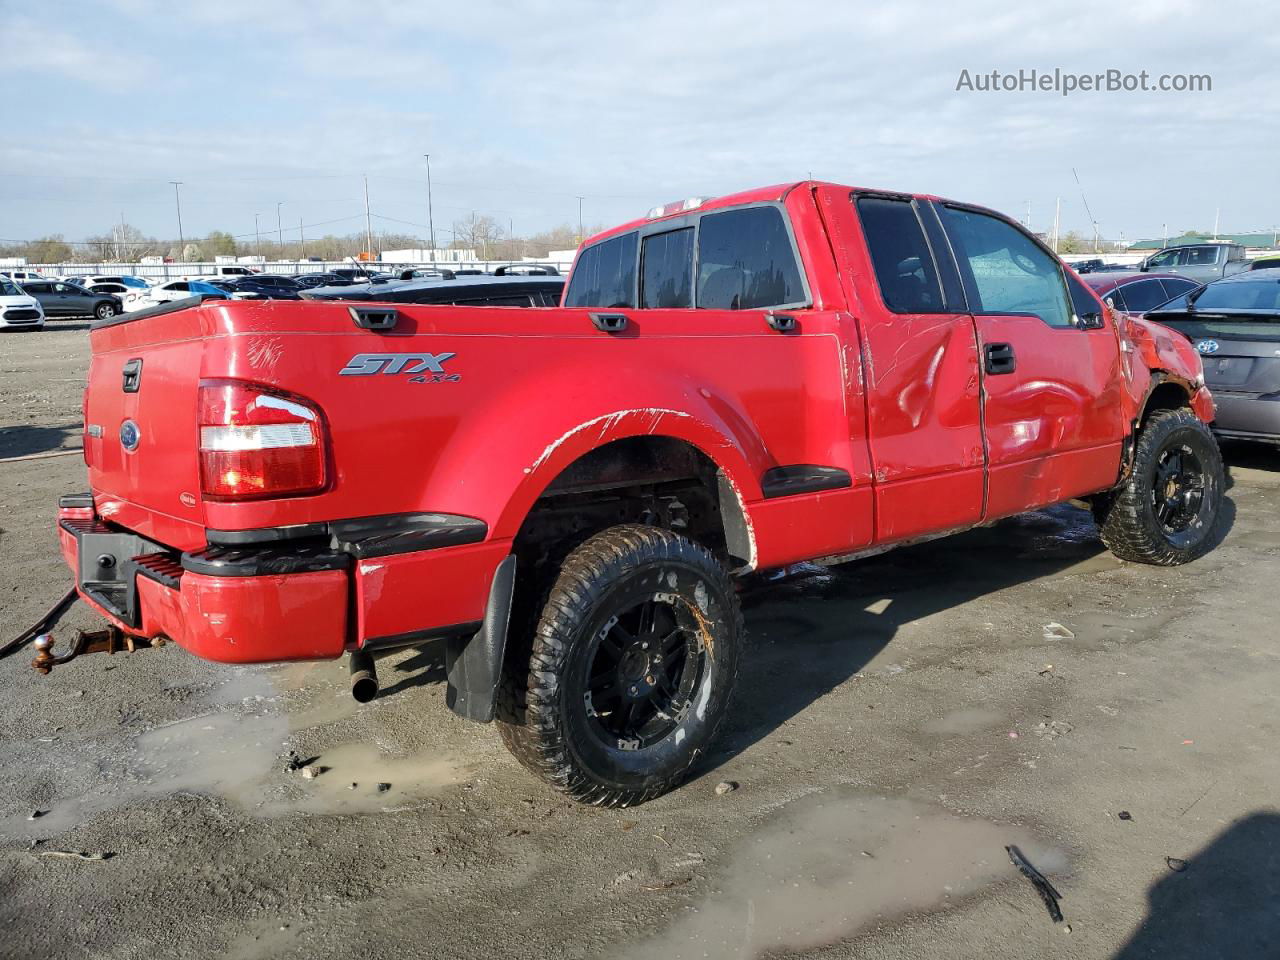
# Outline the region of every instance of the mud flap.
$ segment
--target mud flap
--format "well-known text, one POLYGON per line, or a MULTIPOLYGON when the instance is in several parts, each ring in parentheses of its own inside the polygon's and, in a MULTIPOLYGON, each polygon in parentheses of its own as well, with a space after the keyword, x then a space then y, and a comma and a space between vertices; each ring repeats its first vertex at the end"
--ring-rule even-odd
POLYGON ((516 573, 516 556, 512 554, 507 556, 498 566, 492 583, 481 629, 475 635, 450 637, 446 643, 446 667, 448 683, 446 701, 449 708, 461 717, 483 723, 494 720, 497 687, 501 673, 516 573))

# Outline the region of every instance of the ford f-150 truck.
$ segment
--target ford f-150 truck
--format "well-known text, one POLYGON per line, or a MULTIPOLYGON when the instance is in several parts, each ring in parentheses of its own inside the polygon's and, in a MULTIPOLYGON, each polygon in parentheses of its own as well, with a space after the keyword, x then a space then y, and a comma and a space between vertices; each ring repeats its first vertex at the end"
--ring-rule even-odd
POLYGON ((1199 283, 1205 283, 1251 269, 1245 249, 1241 244, 1216 243, 1190 244, 1166 248, 1146 259, 1138 268, 1143 272, 1174 273, 1199 283))
POLYGON ((170 639, 203 658, 241 663, 350 657, 357 699, 377 694, 374 654, 437 640, 445 652, 449 705, 463 717, 496 722, 509 748, 533 772, 576 799, 603 805, 637 804, 675 786, 707 748, 727 710, 745 640, 734 577, 814 558, 847 558, 1077 498, 1091 503, 1104 542, 1124 560, 1166 565, 1188 562, 1209 548, 1224 479, 1199 358, 1184 337, 1136 318, 1116 317, 1031 233, 994 211, 937 198, 805 182, 668 205, 584 243, 559 308, 528 309, 369 303, 189 300, 94 323, 83 433, 90 492, 60 500, 59 539, 81 596, 129 637, 170 639))

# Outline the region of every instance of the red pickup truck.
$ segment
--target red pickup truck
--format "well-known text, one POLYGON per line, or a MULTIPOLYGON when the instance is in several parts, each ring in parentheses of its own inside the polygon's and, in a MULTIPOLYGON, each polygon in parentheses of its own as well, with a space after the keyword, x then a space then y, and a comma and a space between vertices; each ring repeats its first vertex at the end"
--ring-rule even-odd
POLYGON ((128 636, 171 639, 202 658, 239 663, 350 657, 357 698, 377 693, 374 653, 435 640, 444 644, 451 708, 475 721, 497 720, 508 747, 537 775, 577 799, 603 805, 635 804, 674 787, 706 749, 726 711, 744 641, 734 576, 812 558, 839 558, 964 529, 1052 503, 1087 498, 1107 546, 1126 561, 1183 564, 1208 549, 1224 486, 1220 454, 1206 424, 1214 414, 1197 356, 1185 338, 1152 323, 1113 315, 1042 243, 1012 220, 984 208, 933 198, 807 181, 669 205, 584 243, 559 308, 526 309, 363 303, 183 301, 94 323, 83 442, 92 492, 60 501, 60 545, 82 596, 128 636))

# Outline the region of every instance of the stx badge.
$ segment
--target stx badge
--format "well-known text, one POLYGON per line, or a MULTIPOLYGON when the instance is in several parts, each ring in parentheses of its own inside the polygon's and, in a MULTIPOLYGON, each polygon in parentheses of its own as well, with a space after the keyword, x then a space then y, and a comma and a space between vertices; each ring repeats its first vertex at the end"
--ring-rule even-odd
POLYGON ((365 376, 381 374, 394 375, 403 373, 410 375, 410 382, 455 382, 460 379, 460 374, 445 374, 444 363, 454 357, 454 353, 425 354, 403 353, 361 353, 353 356, 339 374, 345 376, 365 376))

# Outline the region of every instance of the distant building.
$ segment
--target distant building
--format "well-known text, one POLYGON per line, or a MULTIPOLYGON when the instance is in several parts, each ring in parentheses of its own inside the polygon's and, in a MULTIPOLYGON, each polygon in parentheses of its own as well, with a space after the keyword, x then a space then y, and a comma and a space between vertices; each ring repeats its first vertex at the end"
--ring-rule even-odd
POLYGON ((1237 234, 1222 233, 1216 238, 1206 235, 1186 235, 1169 238, 1167 242, 1157 239, 1147 239, 1134 242, 1128 249, 1135 251, 1144 250, 1158 250, 1167 247, 1216 242, 1238 244, 1251 249, 1278 249, 1277 239, 1280 239, 1274 231, 1237 234))

